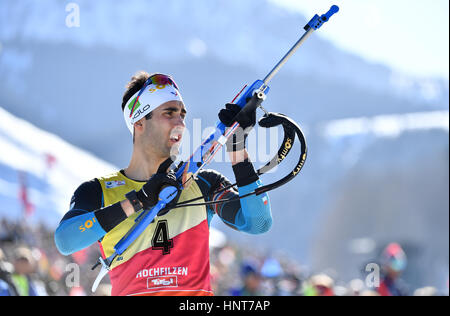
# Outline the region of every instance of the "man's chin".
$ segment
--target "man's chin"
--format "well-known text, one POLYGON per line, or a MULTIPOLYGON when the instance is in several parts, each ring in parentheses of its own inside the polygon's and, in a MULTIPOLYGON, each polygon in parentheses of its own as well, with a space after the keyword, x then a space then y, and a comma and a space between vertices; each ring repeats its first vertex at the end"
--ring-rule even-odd
POLYGON ((180 144, 174 144, 174 145, 170 147, 169 151, 169 155, 172 159, 173 160, 174 160, 179 156, 180 152, 180 144))

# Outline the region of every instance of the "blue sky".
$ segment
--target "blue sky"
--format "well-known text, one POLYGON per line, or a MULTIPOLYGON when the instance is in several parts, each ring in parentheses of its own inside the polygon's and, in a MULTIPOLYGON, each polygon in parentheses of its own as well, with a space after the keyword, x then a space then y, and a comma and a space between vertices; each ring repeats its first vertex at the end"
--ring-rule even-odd
POLYGON ((315 14, 324 14, 334 3, 340 7, 340 12, 334 16, 330 23, 321 28, 319 32, 321 36, 331 40, 341 48, 355 53, 370 61, 384 63, 397 70, 416 76, 437 76, 449 80, 449 0, 307 0, 270 0, 283 6, 303 13, 309 19, 315 14))

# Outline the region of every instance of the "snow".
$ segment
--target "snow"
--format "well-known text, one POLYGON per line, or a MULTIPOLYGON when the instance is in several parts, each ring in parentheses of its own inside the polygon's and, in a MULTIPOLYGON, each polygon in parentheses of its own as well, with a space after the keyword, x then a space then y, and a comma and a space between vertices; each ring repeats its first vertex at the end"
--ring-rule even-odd
POLYGON ((364 134, 372 134, 378 137, 397 137, 402 133, 407 131, 424 130, 437 129, 449 132, 449 111, 430 111, 428 112, 422 112, 393 115, 380 115, 369 118, 365 117, 336 120, 326 123, 324 130, 324 135, 328 138, 338 138, 348 136, 364 134))
POLYGON ((20 186, 18 178, 19 173, 25 173, 27 177, 29 199, 37 209, 41 208, 46 211, 38 213, 39 217, 44 215, 43 221, 47 221, 46 216, 53 216, 47 220, 54 224, 55 218, 59 219, 68 209, 70 198, 76 188, 83 182, 118 169, 111 164, 101 160, 87 152, 68 143, 57 136, 44 131, 21 119, 14 116, 0 108, 0 146, 1 150, 0 161, 0 201, 2 197, 15 200, 7 206, 1 202, 0 214, 19 212, 21 207, 19 199, 17 199, 20 186))

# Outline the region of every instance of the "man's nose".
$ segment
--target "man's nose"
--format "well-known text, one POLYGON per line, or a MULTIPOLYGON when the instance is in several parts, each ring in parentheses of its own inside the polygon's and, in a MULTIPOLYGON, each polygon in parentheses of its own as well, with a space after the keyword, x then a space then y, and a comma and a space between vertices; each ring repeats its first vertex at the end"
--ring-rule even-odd
POLYGON ((184 127, 186 126, 185 123, 184 119, 180 114, 178 117, 177 115, 176 122, 176 126, 180 126, 184 127))

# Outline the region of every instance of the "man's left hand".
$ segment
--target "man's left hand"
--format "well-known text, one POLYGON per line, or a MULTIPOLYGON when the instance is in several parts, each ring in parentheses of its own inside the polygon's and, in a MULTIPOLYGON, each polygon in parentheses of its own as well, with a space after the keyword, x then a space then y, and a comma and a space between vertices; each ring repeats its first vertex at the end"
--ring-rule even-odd
POLYGON ((248 135, 255 125, 256 123, 256 109, 248 113, 241 112, 241 108, 237 105, 232 103, 227 103, 224 109, 221 109, 218 115, 220 120, 225 126, 230 127, 234 122, 238 122, 240 126, 235 132, 229 139, 226 144, 228 152, 232 152, 242 150, 245 148, 245 142, 248 135))

